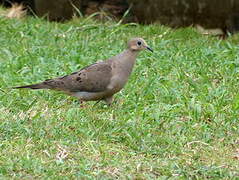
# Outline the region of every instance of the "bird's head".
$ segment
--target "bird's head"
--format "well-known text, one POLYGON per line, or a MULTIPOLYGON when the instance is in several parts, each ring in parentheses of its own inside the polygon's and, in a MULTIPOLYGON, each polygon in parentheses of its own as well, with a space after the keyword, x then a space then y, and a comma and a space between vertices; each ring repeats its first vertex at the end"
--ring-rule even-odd
POLYGON ((146 49, 152 52, 154 51, 147 45, 147 44, 144 39, 140 38, 135 38, 131 39, 128 43, 128 49, 130 49, 132 51, 140 51, 146 49))

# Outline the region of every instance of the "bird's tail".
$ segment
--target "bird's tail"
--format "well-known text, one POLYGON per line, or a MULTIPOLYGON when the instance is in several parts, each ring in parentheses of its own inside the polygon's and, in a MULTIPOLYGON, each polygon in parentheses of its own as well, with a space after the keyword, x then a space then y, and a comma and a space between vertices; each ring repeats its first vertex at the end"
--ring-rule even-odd
POLYGON ((13 87, 13 89, 20 89, 24 88, 37 89, 47 89, 51 88, 47 85, 43 83, 37 83, 39 84, 27 85, 23 86, 13 87))

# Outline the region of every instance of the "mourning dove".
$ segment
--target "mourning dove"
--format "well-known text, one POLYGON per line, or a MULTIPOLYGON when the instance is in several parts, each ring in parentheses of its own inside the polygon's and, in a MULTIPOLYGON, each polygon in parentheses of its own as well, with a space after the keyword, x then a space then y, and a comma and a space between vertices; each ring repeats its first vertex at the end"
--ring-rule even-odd
POLYGON ((80 70, 69 75, 64 76, 52 79, 49 79, 37 84, 15 87, 16 88, 44 89, 49 89, 62 91, 69 95, 77 97, 81 101, 97 101, 104 100, 109 106, 113 100, 113 95, 118 92, 123 88, 127 81, 132 71, 137 56, 140 51, 146 49, 153 52, 153 51, 147 44, 144 39, 140 38, 132 38, 128 43, 127 49, 121 53, 105 61, 101 61, 94 64, 88 66, 80 70))

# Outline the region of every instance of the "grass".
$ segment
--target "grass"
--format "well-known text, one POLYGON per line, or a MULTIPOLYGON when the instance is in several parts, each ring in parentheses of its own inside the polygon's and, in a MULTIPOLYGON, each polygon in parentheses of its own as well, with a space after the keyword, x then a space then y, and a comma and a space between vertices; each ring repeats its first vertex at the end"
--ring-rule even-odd
POLYGON ((239 75, 239 49, 238 44, 239 36, 235 35, 226 40, 200 35, 192 28, 174 30, 158 25, 150 25, 146 26, 131 24, 121 25, 113 22, 101 23, 88 18, 76 19, 64 24, 48 22, 37 18, 28 17, 21 20, 10 20, 0 17, 0 90, 0 156, 0 178, 31 179, 35 178, 66 179, 74 178, 83 179, 169 179, 239 179, 239 123, 238 119, 239 107, 238 79, 239 75), (116 102, 110 109, 103 102, 94 106, 94 102, 88 102, 85 108, 81 108, 75 98, 69 97, 59 92, 49 91, 11 90, 10 87, 39 82, 45 79, 68 74, 96 61, 108 58, 122 51, 128 38, 136 36, 143 37, 154 50, 154 53, 142 52, 138 58, 134 71, 126 87, 115 96, 116 102))

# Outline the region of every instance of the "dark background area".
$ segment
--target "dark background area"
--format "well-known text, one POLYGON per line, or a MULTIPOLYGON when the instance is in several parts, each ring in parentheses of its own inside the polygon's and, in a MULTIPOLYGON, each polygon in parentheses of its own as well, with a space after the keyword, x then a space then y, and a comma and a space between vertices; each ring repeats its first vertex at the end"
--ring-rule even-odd
POLYGON ((184 27, 198 24, 208 29, 219 28, 226 32, 233 33, 239 31, 239 1, 235 0, 183 0, 6 0, 1 0, 0 2, 5 6, 9 7, 13 3, 23 3, 27 9, 30 9, 29 13, 34 13, 39 16, 43 16, 52 21, 63 21, 71 19, 74 14, 78 14, 77 9, 84 15, 89 15, 98 12, 105 12, 106 15, 114 19, 120 19, 130 7, 130 11, 125 20, 125 22, 137 22, 143 24, 155 23, 155 22, 175 28, 180 27, 184 27))

